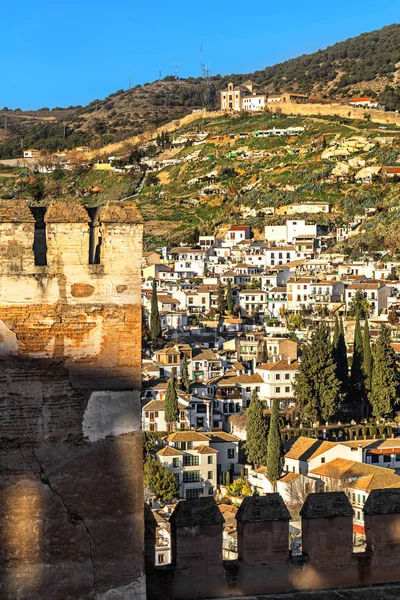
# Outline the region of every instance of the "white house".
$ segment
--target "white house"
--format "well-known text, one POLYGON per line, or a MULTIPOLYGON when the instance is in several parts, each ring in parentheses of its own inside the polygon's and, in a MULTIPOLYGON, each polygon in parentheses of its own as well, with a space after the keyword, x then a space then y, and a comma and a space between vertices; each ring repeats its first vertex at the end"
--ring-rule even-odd
POLYGON ((371 307, 370 314, 372 316, 379 316, 383 310, 387 308, 387 302, 392 293, 390 288, 388 285, 377 282, 372 282, 364 281, 366 282, 354 283, 349 285, 345 288, 344 297, 346 305, 348 311, 352 301, 358 292, 360 292, 363 298, 369 301, 371 307))
POLYGON ((261 376, 263 383, 261 387, 261 397, 266 400, 267 406, 271 409, 273 400, 279 401, 279 408, 286 408, 294 402, 293 397, 293 385, 298 369, 298 361, 290 358, 279 360, 275 356, 272 362, 256 367, 255 373, 261 376))
POLYGON ((205 434, 194 431, 178 431, 169 435, 166 440, 167 445, 157 452, 158 459, 173 472, 179 486, 180 494, 180 498, 198 498, 203 495, 213 496, 217 486, 217 459, 218 451, 214 448, 210 447, 210 439, 205 434))

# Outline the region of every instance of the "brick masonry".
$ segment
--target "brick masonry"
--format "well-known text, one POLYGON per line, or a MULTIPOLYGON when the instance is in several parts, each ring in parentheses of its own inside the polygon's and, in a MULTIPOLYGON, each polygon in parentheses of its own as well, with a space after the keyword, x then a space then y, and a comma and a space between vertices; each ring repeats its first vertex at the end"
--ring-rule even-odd
POLYGON ((98 598, 104 600, 145 597, 143 554, 143 497, 140 416, 141 315, 140 278, 142 247, 142 225, 140 215, 133 203, 110 203, 100 209, 97 222, 92 224, 86 211, 78 202, 53 202, 46 212, 47 266, 34 266, 35 221, 25 201, 0 201, 0 584, 0 598, 8 599, 98 598), (94 227, 101 241, 100 264, 89 264, 90 227, 94 227))

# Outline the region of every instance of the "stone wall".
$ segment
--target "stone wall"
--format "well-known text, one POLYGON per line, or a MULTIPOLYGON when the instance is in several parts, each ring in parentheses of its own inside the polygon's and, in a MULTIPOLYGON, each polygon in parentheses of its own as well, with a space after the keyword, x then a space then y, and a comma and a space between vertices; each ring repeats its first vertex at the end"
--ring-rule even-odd
POLYGON ((46 266, 36 266, 34 252, 35 220, 27 204, 22 201, 0 201, 0 586, 0 597, 5 599, 104 598, 145 598, 143 555, 143 494, 140 422, 141 318, 140 278, 142 247, 142 219, 133 203, 109 203, 98 211, 94 223, 80 203, 56 201, 50 204, 45 216, 46 266), (100 259, 97 264, 89 264, 90 228, 96 229, 100 243, 100 259))
POLYGON ((400 114, 376 109, 358 108, 340 104, 299 103, 291 102, 279 102, 267 104, 267 108, 273 112, 281 112, 286 115, 311 116, 317 117, 320 116, 338 116, 342 118, 347 118, 359 120, 365 119, 365 115, 369 115, 371 122, 379 124, 394 125, 400 125, 400 114))
MULTIPOLYGON (((146 563, 148 600, 157 600, 162 597, 177 600, 200 598, 226 598, 311 590, 336 589, 400 582, 400 489, 373 490, 364 506, 367 548, 364 552, 353 553, 352 536, 353 510, 347 496, 342 492, 309 494, 301 511, 302 525, 302 555, 292 557, 289 548, 289 523, 290 515, 279 494, 245 498, 237 514, 238 548, 239 560, 222 560, 223 518, 213 498, 180 501, 171 517, 172 566, 156 567, 148 549, 146 563)), ((146 548, 154 547, 155 527, 149 516, 146 521, 146 548)))

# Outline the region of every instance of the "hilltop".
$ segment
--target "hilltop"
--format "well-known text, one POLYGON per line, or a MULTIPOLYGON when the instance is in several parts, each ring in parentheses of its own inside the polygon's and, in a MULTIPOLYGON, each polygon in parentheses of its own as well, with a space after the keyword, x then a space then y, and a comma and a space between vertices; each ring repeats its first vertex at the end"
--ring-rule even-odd
POLYGON ((95 149, 111 143, 126 139, 189 113, 194 109, 205 107, 212 109, 218 105, 218 93, 231 79, 236 85, 250 78, 271 92, 288 91, 298 91, 310 94, 312 99, 326 101, 333 98, 340 99, 360 94, 367 94, 378 98, 391 109, 400 109, 400 25, 394 24, 376 31, 365 33, 309 55, 304 55, 252 73, 212 77, 209 82, 199 78, 192 78, 177 80, 170 76, 162 80, 135 86, 129 90, 119 90, 103 100, 93 100, 89 105, 49 110, 45 108, 38 111, 0 110, 0 158, 20 157, 22 148, 32 147, 53 152, 61 148, 72 148, 88 144, 95 149))

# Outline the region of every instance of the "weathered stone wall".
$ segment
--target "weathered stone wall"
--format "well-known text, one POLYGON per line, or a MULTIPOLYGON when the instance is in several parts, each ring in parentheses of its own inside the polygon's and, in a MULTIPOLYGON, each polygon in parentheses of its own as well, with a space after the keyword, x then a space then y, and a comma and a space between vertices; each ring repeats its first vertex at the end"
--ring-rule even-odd
MULTIPOLYGON (((222 560, 222 529, 221 514, 213 498, 180 501, 171 517, 171 533, 172 565, 156 568, 151 560, 146 560, 148 600, 157 600, 161 597, 173 600, 185 600, 199 598, 223 598, 252 596, 309 590, 337 589, 400 582, 400 489, 373 490, 364 507, 367 547, 364 552, 353 553, 352 541, 353 511, 350 502, 343 492, 309 494, 301 511, 303 548, 300 556, 291 556, 289 550, 289 514, 279 493, 245 498, 237 514, 239 560, 222 560)), ((146 522, 146 545, 148 558, 155 539, 155 526, 149 517, 146 522)))
POLYGON ((363 108, 359 108, 338 104, 301 103, 289 102, 279 102, 267 104, 267 108, 274 112, 281 112, 288 115, 311 116, 338 116, 344 118, 363 120, 365 115, 369 115, 370 121, 374 123, 383 124, 400 125, 400 115, 393 112, 386 112, 382 110, 363 108))
POLYGON ((89 264, 89 215, 78 202, 53 202, 46 212, 47 266, 35 266, 33 247, 35 222, 25 201, 0 201, 0 578, 0 599, 100 598, 144 598, 143 535, 143 495, 139 392, 140 388, 141 324, 140 276, 142 245, 142 223, 136 207, 128 203, 110 203, 99 210, 97 224, 101 239, 100 264, 89 264))

